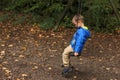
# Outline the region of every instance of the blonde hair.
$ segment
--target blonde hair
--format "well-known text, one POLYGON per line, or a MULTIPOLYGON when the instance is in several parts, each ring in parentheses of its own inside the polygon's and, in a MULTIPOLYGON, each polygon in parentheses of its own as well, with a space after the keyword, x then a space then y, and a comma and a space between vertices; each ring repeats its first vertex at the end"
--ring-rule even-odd
POLYGON ((77 22, 79 21, 84 22, 84 17, 83 16, 79 14, 80 15, 75 15, 73 18, 74 21, 77 22))

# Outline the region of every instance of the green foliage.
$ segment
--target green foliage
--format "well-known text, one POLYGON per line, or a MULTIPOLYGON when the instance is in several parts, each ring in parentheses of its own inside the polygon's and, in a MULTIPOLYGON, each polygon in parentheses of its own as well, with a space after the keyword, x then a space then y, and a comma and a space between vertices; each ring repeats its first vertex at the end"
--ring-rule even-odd
POLYGON ((3 14, 5 15, 1 15, 0 18, 0 22, 2 22, 8 19, 9 14, 3 14))
POLYGON ((11 1, 6 0, 0 0, 0 10, 2 10, 10 3, 7 3, 11 1))
POLYGON ((72 24, 71 18, 70 18, 67 16, 65 16, 63 25, 69 28, 71 28, 75 25, 72 24))
POLYGON ((43 22, 41 22, 40 27, 43 29, 52 29, 54 26, 54 18, 50 17, 49 18, 45 18, 43 22))
MULTIPOLYGON (((29 18, 28 21, 32 23, 39 23, 42 28, 47 29, 53 28, 61 16, 60 15, 64 10, 67 4, 67 1, 69 0, 1 0, 0 5, 0 10, 11 11, 11 12, 15 12, 14 15, 21 14, 26 14, 20 17, 16 16, 16 17, 17 18, 13 17, 15 21, 14 20, 14 24, 24 23, 28 17, 26 17, 26 15, 30 17, 29 18)), ((85 18, 85 24, 89 26, 90 26, 90 28, 98 32, 98 31, 103 32, 114 32, 115 28, 116 30, 116 25, 118 28, 120 22, 117 20, 116 15, 113 8, 112 7, 109 0, 82 0, 82 13, 85 18)), ((62 21, 62 25, 69 27, 73 26, 71 22, 71 20, 74 14, 76 14, 78 9, 78 0, 74 0, 74 2, 72 6, 70 8, 66 14, 63 20, 62 21)), ((115 6, 118 12, 120 18, 120 0, 111 0, 115 6)), ((4 21, 8 19, 8 14, 3 14, 5 15, 0 16, 0 21, 4 21)))
MULTIPOLYGON (((93 1, 90 1, 84 4, 85 5, 83 6, 88 8, 88 10, 84 12, 84 14, 85 16, 87 12, 89 14, 85 17, 87 17, 87 22, 91 27, 91 29, 96 30, 98 32, 107 32, 105 33, 109 32, 113 32, 115 28, 118 24, 120 22, 118 22, 113 9, 109 1, 110 0, 99 0, 101 1, 95 0, 91 0, 93 1)), ((118 0, 115 0, 114 2, 118 2, 118 0)), ((115 3, 117 4, 119 3, 115 3)))
POLYGON ((14 20, 14 25, 21 24, 23 24, 25 22, 26 18, 27 17, 23 16, 19 18, 17 17, 15 21, 14 20))

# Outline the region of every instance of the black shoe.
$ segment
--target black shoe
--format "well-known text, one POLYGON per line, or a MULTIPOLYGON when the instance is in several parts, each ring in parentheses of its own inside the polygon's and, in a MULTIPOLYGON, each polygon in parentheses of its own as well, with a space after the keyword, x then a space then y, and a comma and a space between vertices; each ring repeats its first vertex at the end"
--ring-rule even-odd
MULTIPOLYGON (((73 67, 70 63, 69 69, 70 68, 74 69, 74 65, 73 67)), ((63 65, 60 66, 63 68, 65 68, 65 66, 63 65)))
POLYGON ((62 76, 66 76, 68 73, 72 72, 72 71, 74 67, 73 66, 71 67, 64 67, 64 68, 62 72, 62 76))
POLYGON ((64 68, 62 72, 62 76, 66 77, 65 76, 69 73, 67 72, 70 72, 69 68, 64 68))

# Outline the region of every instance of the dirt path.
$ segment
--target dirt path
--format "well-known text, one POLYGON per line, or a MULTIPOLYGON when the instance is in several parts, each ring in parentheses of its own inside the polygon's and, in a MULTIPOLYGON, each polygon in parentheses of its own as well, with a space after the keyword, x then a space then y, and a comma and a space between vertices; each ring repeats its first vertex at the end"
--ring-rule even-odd
POLYGON ((62 64, 61 57, 62 52, 64 48, 68 45, 74 31, 73 29, 69 29, 63 30, 59 32, 44 31, 35 26, 31 27, 27 25, 23 27, 23 26, 19 25, 14 27, 9 24, 6 24, 0 23, 0 80, 120 80, 120 35, 108 35, 104 34, 92 33, 92 38, 88 40, 83 51, 82 55, 80 59, 78 59, 74 57, 71 58, 72 63, 76 69, 73 73, 69 74, 67 78, 62 77, 61 75, 61 71, 62 69, 60 65, 62 64))

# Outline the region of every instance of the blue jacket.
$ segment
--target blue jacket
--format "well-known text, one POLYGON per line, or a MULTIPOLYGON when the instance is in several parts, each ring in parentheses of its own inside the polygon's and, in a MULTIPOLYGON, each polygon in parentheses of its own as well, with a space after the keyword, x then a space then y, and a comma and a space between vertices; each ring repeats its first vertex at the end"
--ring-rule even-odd
POLYGON ((83 27, 79 27, 76 32, 75 32, 73 37, 70 43, 75 53, 76 52, 81 53, 82 50, 87 39, 91 36, 90 32, 87 27, 81 28, 83 27))

